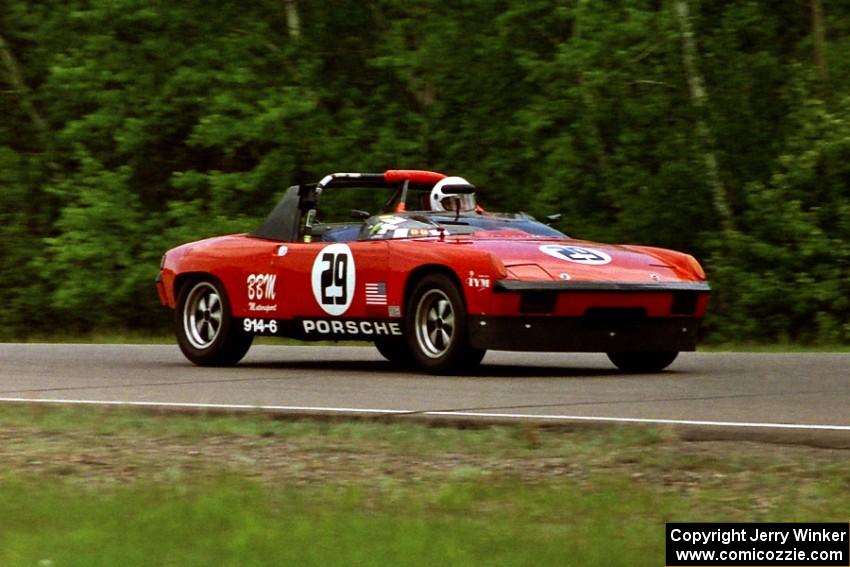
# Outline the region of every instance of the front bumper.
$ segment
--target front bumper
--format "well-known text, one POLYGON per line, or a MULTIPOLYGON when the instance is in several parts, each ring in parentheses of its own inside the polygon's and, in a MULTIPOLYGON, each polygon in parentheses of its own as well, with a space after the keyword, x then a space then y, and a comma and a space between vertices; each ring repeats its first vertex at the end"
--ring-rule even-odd
POLYGON ((700 323, 705 314, 711 289, 706 282, 664 282, 536 281, 503 279, 493 283, 493 312, 503 315, 470 315, 470 340, 473 347, 486 349, 564 352, 615 352, 692 351, 696 349, 700 323))
POLYGON ((649 318, 691 317, 699 319, 704 317, 709 300, 710 288, 706 282, 634 282, 534 281, 505 279, 494 282, 489 309, 477 314, 503 315, 569 317, 577 318, 606 312, 609 317, 616 314, 616 310, 638 312, 649 318))
POLYGON ((696 349, 700 319, 691 317, 637 318, 571 317, 520 316, 514 317, 470 316, 469 325, 471 347, 485 349, 554 352, 637 352, 692 351, 696 349))

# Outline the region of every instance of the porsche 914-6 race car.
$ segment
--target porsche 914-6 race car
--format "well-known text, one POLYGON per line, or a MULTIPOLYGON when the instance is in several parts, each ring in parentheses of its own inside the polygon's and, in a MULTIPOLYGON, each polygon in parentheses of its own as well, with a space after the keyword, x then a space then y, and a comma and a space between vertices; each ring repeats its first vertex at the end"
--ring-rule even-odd
POLYGON ((161 303, 174 309, 177 341, 186 358, 199 365, 231 365, 243 358, 257 334, 306 340, 371 340, 388 361, 436 373, 454 372, 478 365, 487 349, 531 351, 604 352, 618 368, 628 371, 659 371, 672 363, 680 351, 695 350, 699 324, 707 308, 709 289, 703 269, 691 255, 643 246, 619 246, 576 240, 527 215, 489 213, 475 202, 474 187, 463 179, 429 171, 391 170, 381 173, 335 173, 318 182, 290 187, 263 223, 251 233, 210 238, 176 247, 164 254, 156 284, 161 303), (386 192, 375 215, 354 209, 343 222, 327 223, 319 212, 323 196, 355 189, 386 192))

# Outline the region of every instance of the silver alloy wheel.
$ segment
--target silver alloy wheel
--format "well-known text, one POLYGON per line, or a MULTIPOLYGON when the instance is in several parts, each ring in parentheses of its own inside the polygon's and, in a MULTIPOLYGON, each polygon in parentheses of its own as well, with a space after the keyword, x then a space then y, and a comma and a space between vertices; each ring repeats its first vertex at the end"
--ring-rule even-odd
POLYGON ((223 316, 222 303, 218 290, 209 282, 200 282, 191 289, 184 304, 183 317, 183 325, 187 339, 194 348, 201 350, 209 348, 218 336, 221 329, 223 316))
POLYGON ((446 293, 438 289, 430 289, 420 299, 415 313, 416 335, 417 341, 425 355, 431 358, 439 358, 445 355, 452 344, 455 333, 455 316, 452 304, 446 293))

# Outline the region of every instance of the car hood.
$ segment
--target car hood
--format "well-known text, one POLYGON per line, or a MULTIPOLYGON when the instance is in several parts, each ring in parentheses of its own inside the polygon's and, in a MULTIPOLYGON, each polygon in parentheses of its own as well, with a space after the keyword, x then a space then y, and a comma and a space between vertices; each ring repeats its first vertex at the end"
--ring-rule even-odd
POLYGON ((689 255, 664 249, 641 246, 604 244, 580 240, 534 239, 522 240, 474 239, 466 242, 476 248, 490 252, 504 264, 510 278, 526 280, 630 282, 640 283, 665 282, 697 282, 706 281, 700 265, 689 255))

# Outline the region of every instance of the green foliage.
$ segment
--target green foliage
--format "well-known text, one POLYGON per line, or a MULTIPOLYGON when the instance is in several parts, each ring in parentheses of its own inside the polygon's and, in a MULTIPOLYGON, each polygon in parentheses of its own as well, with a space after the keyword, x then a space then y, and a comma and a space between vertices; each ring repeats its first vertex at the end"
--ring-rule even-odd
POLYGON ((186 565, 517 565, 658 566, 664 553, 665 521, 845 521, 850 499, 845 453, 812 448, 736 442, 688 443, 671 431, 639 427, 569 430, 530 429, 526 426, 456 429, 412 424, 281 420, 267 414, 214 415, 150 414, 124 409, 4 407, 0 413, 0 428, 6 441, 0 472, 0 560, 3 565, 111 566, 186 565))
POLYGON ((204 235, 251 230, 290 183, 316 180, 331 171, 379 171, 389 168, 431 168, 465 176, 481 188, 485 207, 542 214, 563 213, 560 229, 575 237, 666 246, 691 252, 706 262, 716 292, 708 328, 716 339, 848 341, 848 139, 850 128, 850 6, 824 2, 826 43, 818 44, 807 2, 780 6, 757 0, 688 1, 697 48, 696 67, 705 80, 706 108, 695 106, 675 5, 685 1, 625 0, 616 3, 487 0, 456 2, 390 0, 235 4, 125 0, 107 2, 7 0, 0 18, 0 287, 2 334, 13 336, 48 331, 48 309, 68 332, 118 325, 161 329, 168 323, 151 285, 162 251, 204 235), (722 230, 705 158, 707 151, 717 159, 721 188, 732 212, 733 233, 722 230), (698 120, 703 120, 711 137, 696 136, 698 120), (815 50, 824 53, 826 69, 816 66, 815 50))
POLYGON ((730 338, 732 329, 742 329, 744 336, 767 341, 778 336, 785 340, 805 342, 850 343, 850 186, 850 98, 843 98, 831 111, 820 101, 807 101, 792 118, 797 130, 787 141, 787 152, 779 157, 773 175, 765 182, 754 182, 746 187, 744 197, 747 206, 743 218, 750 230, 740 236, 730 257, 717 259, 717 285, 722 307, 734 324, 728 330, 718 329, 718 336, 730 338))

